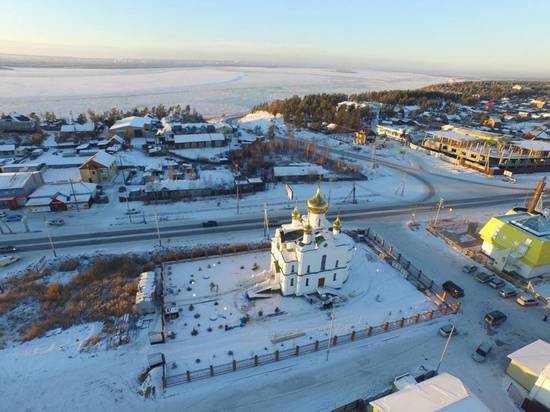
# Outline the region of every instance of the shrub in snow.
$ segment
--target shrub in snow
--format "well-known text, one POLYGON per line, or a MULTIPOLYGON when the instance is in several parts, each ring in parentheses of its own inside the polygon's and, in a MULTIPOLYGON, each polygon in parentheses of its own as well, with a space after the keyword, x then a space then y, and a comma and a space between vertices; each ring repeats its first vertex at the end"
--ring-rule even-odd
POLYGON ((193 304, 190 304, 189 307, 189 311, 193 311, 194 309, 194 308, 193 304))
POLYGON ((195 319, 197 319, 201 316, 200 315, 199 313, 195 313, 194 316, 195 319))
POLYGON ((279 307, 275 307, 274 311, 275 313, 279 313, 280 311, 279 307))
POLYGON ((216 300, 214 303, 214 306, 218 306, 219 304, 218 300, 217 302, 216 300))
POLYGON ((258 316, 261 317, 263 316, 263 310, 259 310, 258 312, 258 316))
POLYGON ((235 353, 231 350, 230 350, 227 352, 228 356, 233 356, 234 354, 235 353))
POLYGON ((208 327, 207 330, 208 332, 212 332, 212 328, 210 327, 208 327))
POLYGON ((198 365, 201 361, 198 357, 195 361, 198 365))
POLYGON ((192 291, 192 288, 191 287, 187 287, 187 291, 192 291))
POLYGON ((192 336, 195 336, 199 334, 198 330, 194 328, 193 329, 191 333, 192 336))

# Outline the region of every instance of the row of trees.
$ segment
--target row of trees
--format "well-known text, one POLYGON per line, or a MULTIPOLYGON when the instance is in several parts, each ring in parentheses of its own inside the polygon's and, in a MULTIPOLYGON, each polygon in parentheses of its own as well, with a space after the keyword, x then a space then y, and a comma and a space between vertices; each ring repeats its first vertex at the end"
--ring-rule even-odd
POLYGON ((308 127, 315 130, 320 130, 323 124, 335 123, 340 126, 351 129, 357 129, 361 127, 362 120, 369 115, 369 109, 343 105, 337 108, 338 103, 345 101, 349 98, 346 94, 315 94, 302 97, 296 95, 287 99, 281 99, 255 106, 252 111, 264 110, 274 114, 281 114, 286 122, 299 128, 304 127, 308 127))
POLYGON ((459 97, 460 101, 472 99, 477 102, 480 99, 499 99, 505 97, 512 97, 516 96, 521 97, 550 96, 550 82, 546 81, 467 81, 463 82, 458 82, 438 84, 425 87, 420 90, 431 92, 443 93, 445 95, 455 95, 459 97))
MULTIPOLYGON (((96 112, 90 109, 85 113, 78 114, 75 119, 77 123, 82 124, 91 121, 95 123, 104 123, 109 127, 113 125, 116 121, 129 116, 144 116, 150 114, 155 116, 160 119, 169 115, 180 121, 190 123, 197 123, 206 121, 202 115, 188 105, 184 106, 178 105, 180 104, 167 107, 160 103, 158 106, 145 106, 141 108, 136 108, 129 110, 123 110, 116 108, 101 112, 96 112)), ((49 122, 55 122, 59 119, 54 112, 45 112, 42 117, 49 122)))

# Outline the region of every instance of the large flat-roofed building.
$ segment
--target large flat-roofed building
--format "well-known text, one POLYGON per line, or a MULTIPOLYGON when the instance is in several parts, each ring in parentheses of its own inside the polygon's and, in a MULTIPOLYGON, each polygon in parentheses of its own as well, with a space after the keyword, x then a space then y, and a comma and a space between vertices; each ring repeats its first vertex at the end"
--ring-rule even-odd
POLYGON ((490 409, 476 396, 471 392, 461 380, 450 374, 443 373, 439 375, 416 384, 412 383, 407 385, 399 391, 370 402, 371 407, 373 412, 400 412, 404 411, 413 412, 440 411, 490 412, 490 409))
POLYGON ((223 133, 197 133, 195 134, 178 134, 173 136, 173 147, 177 149, 204 148, 221 147, 227 145, 228 142, 225 137, 223 133))
POLYGON ((376 132, 378 136, 384 137, 403 142, 408 142, 410 139, 410 134, 408 129, 395 126, 377 125, 376 132))
POLYGON ((483 241, 482 251, 492 259, 493 264, 498 270, 516 273, 526 279, 550 274, 550 218, 544 215, 511 210, 505 215, 492 217, 479 232, 483 241))
POLYGON ((44 184, 44 181, 41 173, 37 171, 34 172, 1 173, 0 174, 0 208, 10 208, 14 209, 23 205, 26 201, 28 196, 35 190, 44 184))
POLYGON ((124 136, 125 138, 142 137, 152 133, 153 127, 153 118, 150 116, 145 116, 141 117, 135 116, 131 116, 116 121, 110 128, 110 133, 114 135, 114 134, 118 134, 124 136))
POLYGON ((9 113, 11 114, 4 115, 0 117, 0 132, 33 132, 37 130, 37 123, 35 120, 28 116, 23 115, 19 113, 9 113))
POLYGON ((447 128, 446 130, 428 131, 422 142, 422 147, 431 151, 440 153, 460 165, 474 169, 489 174, 501 174, 507 170, 514 173, 546 172, 550 170, 550 142, 525 140, 517 140, 511 141, 510 137, 494 133, 461 128, 447 128))

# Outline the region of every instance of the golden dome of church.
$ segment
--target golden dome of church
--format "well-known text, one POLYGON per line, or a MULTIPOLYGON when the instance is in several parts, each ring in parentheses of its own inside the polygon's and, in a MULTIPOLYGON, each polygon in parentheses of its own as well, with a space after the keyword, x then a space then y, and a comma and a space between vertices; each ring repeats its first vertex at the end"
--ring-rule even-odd
POLYGON ((308 209, 311 213, 320 214, 326 214, 329 207, 328 203, 322 195, 321 193, 320 186, 318 186, 317 190, 314 196, 308 199, 307 204, 308 209))

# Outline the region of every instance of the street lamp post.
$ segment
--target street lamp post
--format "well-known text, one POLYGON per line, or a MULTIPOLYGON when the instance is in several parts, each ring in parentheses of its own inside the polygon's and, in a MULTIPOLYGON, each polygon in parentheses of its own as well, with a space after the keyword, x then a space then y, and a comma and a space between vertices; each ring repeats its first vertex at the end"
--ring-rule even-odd
POLYGON ((57 255, 56 250, 54 245, 53 240, 51 236, 49 228, 46 221, 46 219, 44 216, 44 222, 47 234, 49 241, 54 257, 58 258, 57 257, 57 255))

